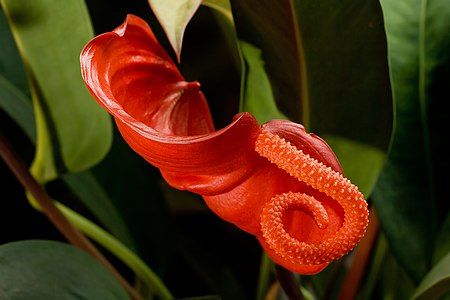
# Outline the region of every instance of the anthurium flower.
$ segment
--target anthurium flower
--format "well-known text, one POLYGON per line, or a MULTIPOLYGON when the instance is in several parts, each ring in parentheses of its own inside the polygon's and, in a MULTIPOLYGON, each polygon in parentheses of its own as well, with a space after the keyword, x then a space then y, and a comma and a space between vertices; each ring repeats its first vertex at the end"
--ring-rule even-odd
POLYGON ((289 121, 273 120, 261 126, 250 113, 242 113, 235 116, 230 125, 220 130, 215 130, 206 100, 197 82, 186 82, 171 59, 158 42, 148 25, 140 18, 129 15, 124 23, 113 31, 98 36, 88 43, 81 53, 82 75, 92 95, 114 118, 123 137, 132 148, 150 163, 159 168, 166 181, 175 188, 201 194, 209 208, 222 218, 256 237, 269 256, 277 263, 295 272, 303 274, 313 274, 322 270, 333 260, 338 259, 351 250, 362 237, 368 222, 368 212, 366 202, 358 189, 342 176, 342 169, 335 155, 328 145, 316 135, 307 133, 301 125, 289 121))

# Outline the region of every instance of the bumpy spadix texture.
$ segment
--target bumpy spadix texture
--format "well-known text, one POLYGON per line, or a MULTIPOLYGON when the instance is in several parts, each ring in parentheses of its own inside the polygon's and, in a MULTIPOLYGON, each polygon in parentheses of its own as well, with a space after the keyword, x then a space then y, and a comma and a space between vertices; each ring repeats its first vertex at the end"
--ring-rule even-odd
POLYGON ((263 235, 269 245, 277 254, 294 263, 319 265, 341 257, 353 248, 363 235, 368 222, 368 212, 366 203, 363 196, 358 190, 358 188, 340 174, 299 150, 283 139, 268 132, 262 132, 256 142, 256 151, 261 155, 294 177, 321 192, 336 200, 342 207, 344 211, 344 222, 341 228, 332 236, 316 244, 309 244, 295 239, 284 229, 283 220, 283 213, 289 209, 296 209, 304 207, 305 211, 310 213, 320 229, 326 227, 328 222, 328 216, 321 203, 314 198, 301 193, 288 193, 276 196, 266 204, 263 210, 261 221, 263 235))
POLYGON ((207 103, 197 82, 185 82, 174 63, 157 41, 148 25, 140 18, 130 15, 122 25, 113 31, 96 37, 86 45, 81 54, 82 75, 91 94, 114 118, 123 137, 132 148, 150 163, 159 168, 166 181, 173 187, 202 195, 206 203, 218 216, 257 237, 267 253, 275 262, 293 271, 304 274, 312 274, 321 271, 330 261, 339 257, 356 245, 367 223, 367 212, 365 202, 351 185, 339 175, 342 170, 333 152, 323 140, 313 134, 308 134, 301 125, 292 122, 275 120, 260 126, 250 113, 237 114, 228 127, 215 131, 207 103), (306 153, 315 163, 306 163, 306 169, 302 170, 304 157, 306 153), (286 150, 285 141, 290 142, 291 152, 286 150), (343 187, 345 193, 337 195, 335 191, 340 192, 343 187), (322 180, 316 175, 323 172, 322 180), (307 178, 312 171, 313 180, 307 178))

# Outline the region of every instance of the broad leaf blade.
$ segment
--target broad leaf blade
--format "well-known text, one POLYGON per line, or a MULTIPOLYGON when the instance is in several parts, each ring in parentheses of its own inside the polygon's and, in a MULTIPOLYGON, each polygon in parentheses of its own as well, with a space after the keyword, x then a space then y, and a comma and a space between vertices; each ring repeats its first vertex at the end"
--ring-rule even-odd
POLYGON ((28 63, 30 75, 35 81, 36 95, 39 99, 43 114, 47 123, 47 134, 50 138, 54 156, 61 157, 56 161, 62 161, 65 168, 71 171, 83 170, 95 164, 105 156, 111 144, 111 122, 109 117, 92 99, 84 85, 80 75, 79 62, 79 54, 83 46, 93 35, 88 13, 83 0, 59 1, 53 0, 23 1, 1 0, 2 6, 8 17, 15 38, 22 56, 28 63))
POLYGON ((436 264, 433 268, 425 277, 416 290, 414 294, 413 298, 418 299, 437 299, 446 292, 450 290, 450 253, 448 253, 443 259, 436 264))
POLYGON ((291 1, 255 1, 245 1, 231 0, 233 14, 239 38, 253 45, 262 50, 263 56, 276 100, 281 110, 286 113, 289 112, 288 117, 294 120, 307 119, 307 110, 303 108, 307 106, 307 97, 303 79, 305 70, 304 65, 302 61, 301 42, 298 30, 296 26, 296 18, 291 1))
POLYGON ((200 0, 148 0, 151 7, 158 20, 162 26, 177 56, 178 60, 180 60, 184 32, 190 20, 200 5, 202 1, 200 0))
POLYGON ((382 167, 390 139, 392 123, 392 108, 387 61, 386 41, 380 5, 377 0, 356 1, 292 1, 288 0, 276 1, 237 1, 231 1, 238 35, 242 39, 253 44, 262 50, 262 57, 267 65, 267 71, 278 107, 292 120, 301 122, 311 131, 323 136, 328 136, 338 157, 342 159, 345 173, 364 191, 367 197, 370 193, 382 167), (356 150, 360 155, 354 156, 356 150), (375 159, 369 161, 369 156, 375 159))
POLYGON ((450 44, 450 21, 450 8, 446 0, 424 1, 406 1, 382 0, 382 4, 385 16, 388 40, 392 84, 396 108, 396 129, 388 162, 377 184, 373 199, 381 222, 393 253, 414 281, 418 283, 430 268, 437 229, 448 208, 448 203, 443 203, 449 192, 449 176, 448 172, 449 162, 447 151, 450 142, 445 127, 448 110, 444 107, 450 96, 448 88, 444 82, 450 73, 450 55, 448 51, 450 44))
POLYGON ((128 299, 127 295, 116 280, 102 265, 89 255, 71 246, 59 242, 34 240, 9 243, 0 247, 0 293, 4 299, 67 299, 71 298, 90 299, 108 299, 113 300, 128 299))

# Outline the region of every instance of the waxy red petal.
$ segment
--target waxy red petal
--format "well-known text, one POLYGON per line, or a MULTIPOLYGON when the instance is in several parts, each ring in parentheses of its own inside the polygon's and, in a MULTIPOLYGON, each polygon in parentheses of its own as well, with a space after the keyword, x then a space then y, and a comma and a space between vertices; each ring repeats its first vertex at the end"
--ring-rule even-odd
POLYGON ((308 202, 310 198, 302 198, 306 209, 288 209, 283 212, 283 227, 293 239, 310 244, 316 244, 333 237, 340 229, 344 221, 344 214, 341 204, 332 198, 296 179, 255 151, 255 144, 262 131, 275 134, 333 170, 342 173, 339 163, 329 146, 317 136, 306 133, 302 126, 288 121, 272 121, 260 127, 254 117, 247 113, 237 114, 231 124, 215 132, 207 103, 196 82, 186 83, 174 63, 159 44, 148 25, 138 17, 129 15, 124 24, 112 32, 103 34, 93 39, 83 50, 81 57, 82 75, 92 95, 114 118, 124 138, 131 147, 149 162, 160 169, 167 182, 176 188, 201 194, 209 207, 222 218, 257 237, 266 251, 274 261, 293 271, 305 274, 317 273, 330 262, 315 264, 296 263, 275 251, 266 241, 261 230, 263 208, 277 195, 289 192, 310 195, 315 202, 308 202), (327 226, 319 228, 308 209, 320 210, 321 214, 327 221, 327 226))

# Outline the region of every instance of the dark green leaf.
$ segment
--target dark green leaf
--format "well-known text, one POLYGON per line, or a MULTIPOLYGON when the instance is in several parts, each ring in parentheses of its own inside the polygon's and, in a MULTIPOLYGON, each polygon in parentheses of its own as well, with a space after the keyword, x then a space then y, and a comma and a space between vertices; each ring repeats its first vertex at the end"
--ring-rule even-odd
POLYGON ((23 65, 13 38, 2 10, 0 8, 0 45, 2 45, 2 49, 0 52, 0 108, 4 109, 10 116, 23 129, 30 139, 35 140, 35 128, 33 110, 29 94, 28 84, 23 65))
POLYGON ((446 292, 450 290, 450 251, 443 259, 436 264, 433 268, 425 277, 421 283, 416 290, 414 294, 413 298, 418 299, 437 299, 446 292))
POLYGON ((450 94, 446 81, 450 73, 450 54, 448 50, 450 46, 450 7, 446 0, 420 1, 408 1, 382 0, 382 4, 385 16, 388 39, 391 77, 396 109, 396 129, 388 162, 380 178, 373 198, 381 222, 393 253, 414 281, 418 283, 430 268, 438 228, 448 210, 448 203, 447 199, 449 191, 449 173, 450 161, 447 153, 450 142, 446 128, 448 113, 447 104, 450 94))
POLYGON ((181 242, 179 249, 184 258, 199 275, 213 292, 218 294, 223 300, 231 299, 236 300, 245 299, 244 293, 229 268, 209 251, 199 244, 185 237, 180 237, 181 242))
MULTIPOLYGON (((102 159, 109 149, 111 142, 111 122, 109 116, 91 98, 81 78, 79 62, 79 54, 82 48, 93 35, 88 13, 83 1, 79 0, 60 1, 52 0, 22 1, 2 0, 1 4, 8 18, 15 40, 19 46, 19 50, 28 67, 30 75, 33 79, 35 104, 40 106, 41 114, 37 112, 38 128, 37 152, 44 152, 37 156, 40 168, 52 168, 52 163, 47 162, 50 158, 49 152, 53 150, 54 161, 58 168, 65 168, 71 171, 78 171, 88 168, 102 159)), ((52 170, 41 170, 45 177, 40 175, 39 180, 49 180, 56 173, 52 170)))
POLYGON ((433 263, 435 263, 441 260, 446 254, 450 252, 450 212, 449 212, 445 221, 443 225, 440 233, 437 238, 435 245, 436 245, 433 258, 433 263))
POLYGON ((414 285, 408 276, 392 255, 389 253, 386 257, 382 267, 382 273, 379 277, 379 285, 375 291, 375 292, 379 292, 379 296, 372 298, 379 299, 410 299, 413 294, 415 288, 414 285))
POLYGON ((9 243, 0 247, 0 298, 5 299, 81 299, 128 299, 127 295, 113 276, 98 262, 87 254, 71 246, 59 242, 34 240, 9 243))
POLYGON ((192 297, 184 298, 177 298, 180 300, 218 300, 222 299, 222 298, 216 295, 207 295, 205 296, 192 297))
POLYGON ((108 230, 131 249, 135 248, 133 239, 132 239, 121 215, 111 200, 97 180, 88 170, 83 172, 67 174, 63 176, 63 179, 73 192, 82 202, 99 220, 108 230))
POLYGON ((111 150, 104 160, 91 171, 122 216, 133 239, 136 243, 137 253, 160 273, 167 269, 172 259, 173 247, 172 242, 173 236, 168 209, 159 186, 159 172, 136 154, 125 143, 117 131, 111 150))
POLYGON ((380 5, 377 0, 353 1, 316 1, 312 0, 300 1, 287 0, 277 1, 241 1, 233 0, 232 5, 235 23, 239 37, 261 49, 275 98, 280 110, 292 120, 302 122, 308 130, 327 137, 336 153, 342 161, 344 170, 351 180, 361 188, 368 196, 382 167, 390 138, 392 122, 392 108, 386 50, 386 41, 380 5))

